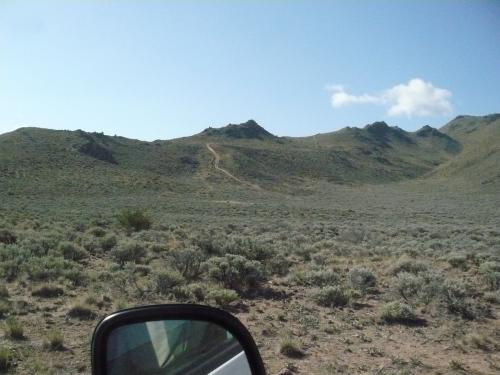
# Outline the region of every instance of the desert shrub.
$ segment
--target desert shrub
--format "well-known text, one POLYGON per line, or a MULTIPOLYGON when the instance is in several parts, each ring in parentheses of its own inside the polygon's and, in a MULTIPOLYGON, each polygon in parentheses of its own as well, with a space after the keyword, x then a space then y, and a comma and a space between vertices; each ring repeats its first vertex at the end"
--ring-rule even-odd
POLYGON ((53 330, 48 333, 45 338, 45 346, 51 350, 55 351, 64 349, 64 337, 61 331, 53 330))
POLYGON ((163 253, 169 250, 169 247, 165 244, 155 243, 153 243, 149 245, 149 248, 153 253, 158 254, 163 253))
POLYGON ((117 247, 116 247, 110 252, 115 261, 122 267, 126 262, 141 262, 142 258, 146 256, 147 252, 146 248, 141 243, 134 241, 129 240, 120 242, 117 247))
POLYGON ((85 236, 80 239, 80 243, 83 248, 87 251, 92 254, 98 254, 101 248, 100 245, 100 239, 93 237, 92 237, 85 236))
POLYGON ((355 267, 349 271, 348 275, 348 279, 351 286, 362 291, 366 291, 375 287, 377 283, 377 279, 373 271, 367 268, 361 267, 355 267))
POLYGON ((287 357, 294 358, 301 358, 305 356, 305 355, 304 351, 300 348, 300 344, 290 335, 287 335, 281 339, 279 346, 279 352, 283 355, 287 357))
POLYGON ((182 276, 188 280, 194 280, 198 278, 202 273, 202 265, 205 258, 204 254, 200 250, 193 248, 186 248, 184 249, 176 250, 171 252, 172 265, 179 271, 182 276))
POLYGON ((487 332, 475 332, 477 333, 472 333, 463 338, 463 343, 465 344, 484 351, 492 351, 500 348, 500 343, 498 343, 493 339, 490 336, 487 332))
POLYGON ((474 319, 478 316, 475 310, 473 301, 470 297, 470 289, 467 285, 460 281, 447 279, 444 283, 442 289, 442 299, 449 313, 460 316, 465 319, 474 319))
POLYGON ((227 307, 231 303, 239 299, 239 297, 237 292, 233 290, 229 289, 214 288, 209 290, 206 296, 207 299, 215 302, 219 306, 223 307, 227 307))
POLYGON ((350 301, 351 296, 349 292, 339 286, 328 286, 321 289, 312 295, 315 302, 322 306, 329 307, 340 307, 348 305, 350 301))
POLYGON ((418 297, 421 302, 428 304, 433 300, 438 297, 441 293, 442 286, 443 282, 443 277, 439 273, 432 270, 419 274, 419 276, 423 281, 423 285, 422 289, 418 293, 418 297))
POLYGON ((406 272, 400 272, 395 279, 393 283, 393 288, 397 295, 403 298, 407 302, 417 296, 424 286, 424 282, 422 278, 413 274, 406 272))
POLYGON ((21 265, 22 261, 21 257, 16 259, 11 259, 0 263, 0 276, 6 280, 7 281, 13 281, 17 278, 21 271, 21 265))
POLYGON ((171 289, 175 287, 183 284, 185 281, 181 273, 176 270, 163 270, 155 273, 154 278, 155 282, 155 286, 158 293, 165 295, 169 294, 173 290, 171 289))
POLYGON ((14 366, 14 355, 12 350, 8 348, 2 346, 1 348, 0 346, 0 372, 6 372, 14 366))
POLYGON ((88 233, 96 237, 103 237, 105 236, 106 232, 103 228, 99 227, 93 227, 88 230, 88 233))
POLYGON ((69 269, 64 273, 64 277, 74 286, 83 286, 87 285, 89 278, 86 272, 81 269, 73 268, 74 269, 69 269))
POLYGON ((409 273, 416 274, 427 271, 429 267, 426 263, 409 258, 403 257, 391 268, 391 272, 394 276, 401 272, 405 272, 409 273))
POLYGON ((223 254, 231 254, 240 255, 250 260, 256 260, 262 262, 271 259, 275 256, 275 251, 270 245, 257 241, 253 240, 249 238, 239 237, 227 237, 221 244, 221 249, 223 254))
POLYGON ((211 258, 204 263, 207 270, 208 276, 211 279, 222 284, 227 288, 242 292, 258 286, 264 279, 261 262, 249 260, 241 255, 228 254, 222 257, 215 257, 211 258))
POLYGON ((291 265, 291 261, 286 258, 283 254, 277 254, 277 255, 268 260, 264 262, 265 268, 267 274, 272 275, 284 276, 288 274, 291 265))
POLYGON ((8 314, 10 312, 11 306, 10 302, 5 300, 0 300, 0 318, 2 318, 8 314))
POLYGON ((0 276, 7 281, 14 281, 18 277, 21 272, 22 264, 22 260, 21 258, 17 258, 15 259, 11 259, 1 262, 0 263, 0 276))
POLYGON ((87 251, 77 245, 74 244, 70 242, 65 241, 60 243, 58 248, 61 253, 65 259, 76 261, 79 261, 88 257, 88 255, 87 251))
POLYGON ((490 291, 494 291, 500 289, 500 263, 492 261, 488 261, 483 263, 479 268, 479 271, 482 279, 485 284, 490 291))
POLYGON ((61 239, 59 234, 50 232, 46 232, 43 236, 39 236, 26 238, 19 242, 22 247, 30 252, 32 256, 41 257, 48 255, 49 251, 53 249, 56 249, 61 239))
POLYGON ((146 265, 136 265, 134 269, 134 273, 135 273, 142 276, 146 276, 151 273, 151 267, 146 265))
POLYGON ((114 248, 117 244, 117 237, 113 234, 108 234, 101 238, 100 237, 99 243, 100 247, 105 251, 109 251, 114 248))
POLYGON ((75 268, 76 264, 70 261, 64 259, 61 257, 48 256, 44 257, 37 257, 29 258, 23 266, 31 280, 38 281, 46 281, 55 280, 60 277, 64 277, 69 271, 75 268))
POLYGON ((206 254, 210 256, 218 256, 223 254, 221 246, 216 240, 212 233, 206 233, 202 232, 197 237, 193 239, 193 243, 198 247, 206 254))
POLYGON ((90 320, 94 319, 96 315, 89 304, 83 303, 76 303, 69 309, 68 313, 68 317, 75 318, 81 320, 90 320))
POLYGON ((500 304, 500 291, 497 291, 493 292, 486 292, 484 295, 484 300, 490 303, 495 304, 500 304))
POLYGON ((327 263, 328 259, 327 255, 322 252, 314 254, 311 257, 312 262, 319 266, 325 266, 327 263))
POLYGON ((194 283, 186 286, 190 291, 196 301, 200 302, 204 301, 207 293, 207 289, 206 285, 199 283, 194 283))
POLYGON ((293 248, 293 253, 300 257, 303 260, 307 262, 312 260, 311 259, 311 258, 314 254, 315 249, 310 246, 302 245, 298 245, 293 248))
POLYGON ((448 257, 448 263, 454 268, 458 268, 464 271, 468 269, 468 260, 466 256, 462 254, 453 254, 448 257))
POLYGON ((4 285, 0 285, 0 298, 8 298, 9 296, 9 292, 6 286, 4 285))
POLYGON ((5 229, 0 229, 0 243, 9 244, 13 244, 17 242, 17 236, 12 231, 5 229))
POLYGON ((23 339, 24 337, 24 328, 21 322, 19 322, 14 316, 10 316, 6 319, 5 326, 5 335, 14 339, 23 339))
POLYGON ((338 273, 333 270, 306 270, 304 271, 299 271, 292 274, 292 279, 295 283, 299 285, 321 287, 337 285, 340 280, 338 273))
POLYGON ((126 209, 119 213, 116 217, 118 224, 122 227, 128 232, 146 230, 150 228, 152 223, 151 219, 146 215, 144 211, 140 210, 134 210, 126 209))
POLYGON ((46 285, 42 285, 37 288, 33 290, 31 294, 34 296, 47 298, 51 298, 58 297, 64 294, 64 289, 59 286, 55 285, 45 284, 46 285))
POLYGON ((379 315, 379 317, 382 322, 389 323, 414 324, 418 320, 416 315, 412 308, 408 304, 398 301, 394 301, 385 304, 382 306, 379 315))
POLYGON ((349 228, 344 230, 339 234, 338 239, 341 241, 356 244, 362 243, 367 234, 365 229, 363 228, 349 228))

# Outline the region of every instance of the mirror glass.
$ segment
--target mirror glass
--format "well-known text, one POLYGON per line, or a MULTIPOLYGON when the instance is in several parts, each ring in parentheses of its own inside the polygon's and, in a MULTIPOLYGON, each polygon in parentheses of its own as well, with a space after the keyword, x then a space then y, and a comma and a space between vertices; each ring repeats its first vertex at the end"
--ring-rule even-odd
POLYGON ((118 327, 112 331, 108 338, 106 352, 106 373, 110 375, 162 374, 223 375, 236 374, 251 375, 251 371, 243 348, 237 340, 225 329, 211 322, 192 320, 162 320, 137 323, 118 327))

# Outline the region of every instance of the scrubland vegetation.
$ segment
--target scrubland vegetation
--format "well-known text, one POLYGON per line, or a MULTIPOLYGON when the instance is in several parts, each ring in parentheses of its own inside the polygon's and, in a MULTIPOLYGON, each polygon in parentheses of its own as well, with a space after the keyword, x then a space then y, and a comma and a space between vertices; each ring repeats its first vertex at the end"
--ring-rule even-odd
POLYGON ((0 372, 23 374, 69 374, 90 372, 90 341, 94 327, 103 316, 122 308, 153 303, 190 302, 218 306, 240 317, 254 336, 270 374, 489 374, 500 373, 500 185, 498 141, 500 115, 480 117, 460 116, 438 131, 426 127, 412 134, 379 122, 361 129, 348 128, 335 133, 299 139, 274 137, 252 122, 206 131, 196 136, 174 141, 143 142, 93 133, 22 129, 0 137, 0 372), (209 140, 220 158, 220 165, 246 181, 232 178, 214 167, 213 155, 205 145, 209 140))
POLYGON ((0 347, 0 368, 13 373, 89 373, 89 343, 93 328, 100 318, 116 309, 149 303, 192 302, 219 306, 237 315, 254 334, 270 373, 286 368, 293 373, 374 373, 383 374, 464 373, 491 374, 499 371, 500 329, 497 318, 500 300, 500 217, 493 215, 500 196, 494 194, 456 195, 434 192, 427 187, 396 185, 366 188, 328 187, 324 184, 314 196, 303 196, 284 202, 236 187, 229 198, 181 200, 166 209, 153 198, 143 207, 102 206, 96 203, 75 220, 71 212, 52 207, 58 214, 40 212, 43 204, 27 206, 27 212, 3 212, 0 233, 0 319, 3 329, 0 347), (234 193, 247 194, 245 200, 236 200, 234 193))

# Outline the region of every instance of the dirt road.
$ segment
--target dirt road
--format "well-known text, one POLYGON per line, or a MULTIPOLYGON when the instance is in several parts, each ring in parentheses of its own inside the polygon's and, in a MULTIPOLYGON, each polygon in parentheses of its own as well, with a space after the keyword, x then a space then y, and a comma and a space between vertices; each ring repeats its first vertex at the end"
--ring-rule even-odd
POLYGON ((209 143, 207 143, 206 146, 209 151, 213 154, 214 158, 213 165, 215 169, 225 174, 225 175, 241 184, 245 185, 257 190, 261 190, 263 189, 259 186, 255 184, 245 181, 242 180, 235 176, 225 169, 221 167, 220 166, 220 157, 218 153, 213 149, 209 143))

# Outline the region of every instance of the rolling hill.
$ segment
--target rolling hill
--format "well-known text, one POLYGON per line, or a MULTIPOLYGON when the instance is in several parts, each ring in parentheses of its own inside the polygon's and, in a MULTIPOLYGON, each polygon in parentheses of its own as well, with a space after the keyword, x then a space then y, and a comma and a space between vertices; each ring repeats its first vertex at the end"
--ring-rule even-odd
POLYGON ((411 179, 423 176, 468 177, 479 179, 484 183, 499 180, 500 138, 500 115, 482 116, 459 116, 439 130, 426 126, 413 133, 378 121, 361 128, 345 128, 335 132, 299 138, 275 136, 252 120, 242 124, 230 124, 221 128, 208 128, 194 136, 165 141, 147 142, 96 133, 30 128, 23 128, 0 135, 0 182, 3 193, 14 194, 37 193, 114 194, 138 190, 187 191, 204 189, 207 181, 228 184, 237 184, 237 179, 227 178, 214 168, 213 155, 208 146, 220 157, 219 166, 241 179, 263 187, 268 190, 278 190, 284 185, 299 187, 304 182, 322 180, 344 184, 381 183, 411 179))

